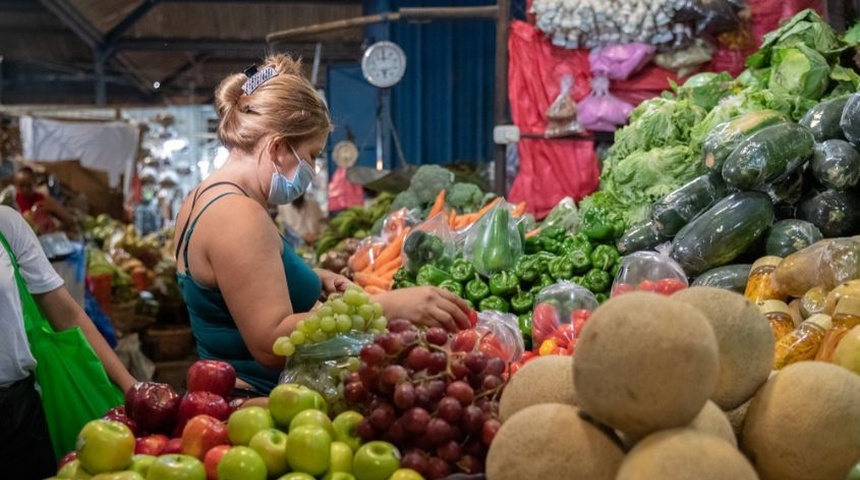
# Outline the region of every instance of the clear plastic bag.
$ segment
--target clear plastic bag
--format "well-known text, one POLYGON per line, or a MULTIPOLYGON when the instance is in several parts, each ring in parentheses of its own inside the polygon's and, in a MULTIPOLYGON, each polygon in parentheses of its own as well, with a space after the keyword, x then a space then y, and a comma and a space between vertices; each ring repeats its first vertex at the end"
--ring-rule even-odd
POLYGON ((495 311, 478 312, 478 319, 476 324, 472 329, 459 331, 450 342, 452 351, 466 352, 476 350, 483 352, 488 356, 501 359, 507 363, 519 360, 522 356, 525 350, 523 337, 519 329, 517 317, 512 314, 495 311))
POLYGON ((339 334, 326 341, 321 343, 302 345, 296 348, 295 354, 287 358, 285 367, 279 378, 279 383, 293 383, 305 386, 320 393, 329 405, 330 410, 336 413, 342 409, 338 387, 347 371, 347 363, 350 358, 357 357, 364 346, 372 342, 374 338, 373 334, 357 331, 352 331, 347 333, 339 334))
POLYGON ((541 224, 541 228, 553 227, 558 226, 569 232, 575 231, 579 224, 579 216, 577 207, 574 199, 570 197, 565 197, 553 208, 541 224))
POLYGON ((517 225, 517 219, 511 215, 511 205, 503 200, 500 201, 468 230, 464 242, 463 250, 464 257, 474 264, 478 272, 485 276, 504 270, 510 270, 523 253, 524 243, 523 237, 517 225))
POLYGON ((613 80, 624 80, 628 79, 651 61, 656 50, 654 46, 643 43, 630 43, 610 45, 593 50, 589 54, 589 62, 593 75, 605 76, 613 80))
POLYGON ((555 138, 575 134, 581 132, 582 128, 577 119, 577 106, 572 94, 571 89, 573 85, 573 78, 569 75, 564 75, 560 81, 560 92, 554 101, 547 110, 546 115, 549 120, 545 132, 545 136, 549 138, 555 138))
POLYGON ((414 227, 421 223, 420 217, 417 214, 417 212, 402 208, 391 213, 383 222, 382 235, 388 243, 401 236, 404 229, 414 227))
POLYGON ((814 287, 819 287, 829 292, 844 282, 860 278, 860 237, 842 237, 844 238, 825 239, 788 256, 779 264, 774 272, 773 281, 780 290, 793 297, 800 297, 814 287))
POLYGON ((536 296, 532 320, 532 343, 534 351, 538 351, 542 348, 547 349, 543 342, 553 339, 555 343, 549 348, 563 348, 572 352, 575 341, 578 337, 591 312, 598 307, 599 303, 593 293, 587 289, 573 282, 567 281, 562 281, 542 289, 536 296))
POLYGON ((654 59, 655 64, 665 69, 675 71, 681 76, 686 76, 702 65, 711 61, 714 54, 714 49, 712 45, 703 39, 696 39, 695 43, 686 48, 678 50, 672 50, 665 52, 658 53, 654 59))
POLYGON ((679 15, 683 15, 696 23, 696 34, 708 33, 716 34, 733 31, 740 27, 741 23, 738 14, 738 9, 735 2, 731 2, 727 0, 689 0, 685 6, 679 11, 679 15))
POLYGON ((362 239, 355 252, 349 258, 347 265, 352 272, 362 271, 373 265, 382 251, 390 242, 385 237, 377 236, 362 239))
POLYGON ((449 227, 444 213, 439 213, 411 230, 404 239, 401 254, 402 263, 408 272, 416 274, 419 268, 427 263, 442 264, 453 259, 456 251, 456 237, 449 227))
POLYGON ((666 295, 670 295, 689 286, 687 276, 682 268, 670 255, 671 245, 667 243, 657 247, 657 251, 639 251, 622 258, 621 264, 612 286, 611 297, 615 297, 622 294, 633 291, 648 291, 666 295))
POLYGON ((594 131, 615 131, 618 125, 622 125, 626 123, 634 106, 612 95, 609 91, 609 80, 605 77, 599 76, 593 78, 591 84, 592 90, 588 97, 582 100, 579 105, 579 120, 583 128, 594 131))

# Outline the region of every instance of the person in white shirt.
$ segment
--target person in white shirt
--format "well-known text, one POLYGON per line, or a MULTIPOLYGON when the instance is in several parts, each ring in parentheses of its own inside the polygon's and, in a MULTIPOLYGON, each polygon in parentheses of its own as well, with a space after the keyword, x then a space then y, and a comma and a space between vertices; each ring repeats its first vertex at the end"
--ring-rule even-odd
MULTIPOLYGON (((40 479, 53 475, 57 468, 40 399, 32 373, 37 363, 30 353, 24 325, 23 312, 12 263, 6 250, 0 247, 0 413, 0 477, 19 480, 40 479)), ((21 274, 40 309, 55 330, 60 331, 79 326, 104 366, 111 380, 125 393, 136 381, 106 342, 83 310, 75 301, 63 285, 63 281, 50 264, 31 228, 18 212, 6 206, 0 206, 0 232, 7 240, 18 262, 21 274)))
POLYGON ((324 224, 325 216, 319 204, 305 193, 287 205, 282 205, 278 207, 278 214, 277 221, 295 235, 301 238, 305 245, 310 245, 314 244, 321 234, 324 224))

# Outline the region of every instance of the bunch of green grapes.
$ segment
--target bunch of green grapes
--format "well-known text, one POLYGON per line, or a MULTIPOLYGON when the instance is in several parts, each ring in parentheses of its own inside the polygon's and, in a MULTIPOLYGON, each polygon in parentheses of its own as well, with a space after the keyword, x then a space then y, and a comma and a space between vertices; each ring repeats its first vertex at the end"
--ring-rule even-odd
POLYGON ((337 335, 352 332, 364 332, 378 335, 387 332, 387 320, 383 315, 383 309, 379 303, 371 301, 370 297, 357 285, 351 285, 341 294, 331 294, 325 303, 297 324, 295 330, 288 336, 279 337, 274 343, 273 352, 277 355, 289 357, 295 354, 297 347, 325 342, 337 335))

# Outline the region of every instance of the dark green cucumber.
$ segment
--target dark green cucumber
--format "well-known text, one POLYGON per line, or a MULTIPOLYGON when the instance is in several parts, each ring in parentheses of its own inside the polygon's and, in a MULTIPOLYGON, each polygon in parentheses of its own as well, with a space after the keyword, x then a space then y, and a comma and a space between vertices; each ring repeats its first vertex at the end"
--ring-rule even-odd
POLYGON ((744 139, 726 159, 722 172, 723 179, 729 184, 743 190, 754 190, 768 183, 779 181, 804 164, 813 153, 815 143, 813 134, 805 127, 791 122, 767 127, 744 139))
POLYGON ((810 245, 817 242, 823 238, 821 231, 813 224, 807 221, 795 219, 788 219, 775 222, 766 235, 766 254, 774 256, 785 257, 810 245))
POLYGON ((730 195, 722 200, 685 226, 674 238, 672 255, 688 275, 695 276, 710 269, 730 263, 755 243, 773 222, 774 211, 772 202, 766 194, 759 192, 739 192, 730 195))
POLYGON ((623 256, 637 251, 648 250, 652 249, 660 244, 672 239, 658 233, 654 226, 653 221, 647 220, 635 224, 626 231, 616 243, 616 247, 623 256))
POLYGON ((860 93, 855 93, 849 97, 842 111, 840 121, 840 125, 844 136, 853 146, 860 147, 860 93))
POLYGON ((734 264, 713 268, 700 275, 693 281, 692 286, 701 286, 719 288, 736 292, 736 293, 743 294, 745 290, 752 264, 734 264))
POLYGON ((658 233, 664 236, 673 236, 691 220, 706 210, 719 200, 725 197, 727 193, 725 184, 720 176, 716 174, 708 174, 696 178, 675 190, 656 202, 651 209, 651 218, 654 223, 654 227, 658 233))
POLYGON ((798 211, 798 218, 808 221, 816 226, 826 238, 842 237, 860 233, 860 198, 854 193, 848 191, 826 190, 808 198, 802 202, 798 211))
POLYGON ((809 110, 798 123, 810 129, 817 142, 834 139, 844 139, 844 135, 840 123, 842 112, 850 96, 843 96, 823 102, 809 110))
POLYGON ((702 145, 703 159, 705 167, 713 171, 720 172, 724 162, 741 141, 752 134, 768 126, 787 121, 786 117, 780 112, 772 110, 761 110, 744 114, 720 124, 708 134, 702 145))
POLYGON ((828 140, 816 146, 810 165, 813 176, 826 188, 836 190, 844 190, 856 186, 860 180, 860 154, 849 142, 842 140, 828 140))

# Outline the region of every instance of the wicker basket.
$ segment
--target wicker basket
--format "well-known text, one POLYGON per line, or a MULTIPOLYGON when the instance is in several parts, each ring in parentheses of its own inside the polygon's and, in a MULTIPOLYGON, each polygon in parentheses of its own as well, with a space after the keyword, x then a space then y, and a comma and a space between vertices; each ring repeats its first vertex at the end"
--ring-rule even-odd
POLYGON ((144 330, 141 337, 143 352, 150 358, 155 361, 170 361, 184 359, 194 354, 195 343, 191 328, 187 326, 171 326, 155 325, 144 330))
POLYGON ((110 318, 112 323, 117 330, 123 334, 136 333, 155 323, 155 317, 140 315, 136 313, 136 300, 127 302, 112 304, 110 318))

